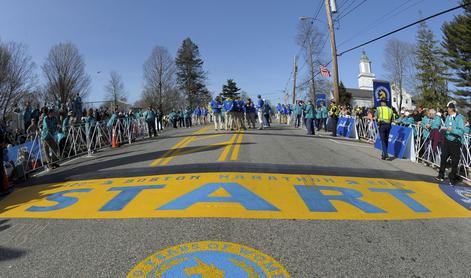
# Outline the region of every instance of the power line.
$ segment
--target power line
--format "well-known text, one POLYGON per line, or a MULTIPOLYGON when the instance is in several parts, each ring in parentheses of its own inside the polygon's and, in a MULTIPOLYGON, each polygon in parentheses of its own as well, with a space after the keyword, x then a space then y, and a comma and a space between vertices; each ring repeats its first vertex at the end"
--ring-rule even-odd
POLYGON ((336 56, 341 56, 344 54, 354 50, 371 43, 398 32, 408 28, 425 21, 430 19, 450 12, 464 7, 471 4, 464 4, 451 8, 422 19, 414 22, 402 27, 385 34, 373 39, 341 52, 336 56))
POLYGON ((336 20, 338 21, 345 17, 358 8, 368 0, 364 0, 361 2, 353 8, 350 10, 346 12, 341 15, 338 16, 336 20))
POLYGON ((340 16, 352 6, 357 0, 354 0, 349 2, 349 0, 347 0, 344 4, 344 5, 338 7, 338 11, 339 10, 341 11, 335 16, 339 17, 340 16), (348 4, 348 5, 345 4, 349 3, 348 4))
POLYGON ((314 17, 313 21, 316 20, 319 15, 324 3, 324 1, 322 0, 320 0, 320 4, 318 9, 314 17))
POLYGON ((347 39, 341 42, 338 46, 344 45, 346 43, 357 37, 359 35, 367 31, 368 31, 372 30, 382 25, 378 24, 378 23, 383 22, 383 23, 388 20, 403 12, 403 11, 411 8, 424 1, 425 0, 420 0, 416 2, 409 6, 408 6, 401 10, 401 8, 408 4, 410 4, 411 0, 405 0, 403 3, 398 6, 395 7, 382 15, 373 21, 367 24, 370 28, 364 28, 360 29, 360 31, 356 33, 347 39))

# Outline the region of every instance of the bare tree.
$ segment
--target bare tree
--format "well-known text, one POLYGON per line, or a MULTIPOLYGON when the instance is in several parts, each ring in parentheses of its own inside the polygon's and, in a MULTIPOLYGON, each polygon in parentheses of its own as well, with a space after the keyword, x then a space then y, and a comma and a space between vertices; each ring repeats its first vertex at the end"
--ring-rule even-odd
POLYGON ((387 78, 391 81, 393 88, 399 92, 399 105, 398 109, 402 109, 403 93, 404 88, 409 87, 413 84, 413 80, 414 60, 415 47, 413 44, 401 41, 397 39, 392 39, 388 41, 384 51, 385 57, 383 65, 387 75, 387 78))
POLYGON ((296 37, 296 42, 301 49, 305 62, 308 66, 309 76, 309 96, 311 99, 315 99, 316 89, 315 71, 317 70, 324 61, 322 61, 322 57, 323 48, 325 45, 325 35, 318 30, 312 21, 307 20, 301 20, 298 26, 298 33, 296 37))
POLYGON ((127 100, 126 93, 122 79, 121 75, 115 71, 111 71, 110 74, 110 79, 105 87, 105 91, 107 92, 107 100, 111 101, 115 107, 117 105, 120 103, 128 101, 127 100))
POLYGON ((43 73, 46 80, 45 93, 56 101, 58 101, 64 105, 78 94, 83 98, 87 96, 91 82, 90 77, 85 71, 85 63, 83 58, 76 46, 71 43, 60 43, 52 47, 45 62, 42 67, 43 73))
POLYGON ((21 44, 12 42, 7 44, 1 43, 0 46, 0 107, 3 119, 16 108, 25 95, 27 95, 33 87, 35 81, 34 68, 34 64, 30 56, 26 52, 26 47, 21 44))
POLYGON ((146 100, 147 104, 159 108, 160 111, 164 110, 164 105, 167 99, 171 99, 173 94, 175 94, 175 75, 176 69, 174 60, 171 56, 166 48, 160 46, 156 46, 146 61, 143 65, 145 86, 143 96, 146 100))

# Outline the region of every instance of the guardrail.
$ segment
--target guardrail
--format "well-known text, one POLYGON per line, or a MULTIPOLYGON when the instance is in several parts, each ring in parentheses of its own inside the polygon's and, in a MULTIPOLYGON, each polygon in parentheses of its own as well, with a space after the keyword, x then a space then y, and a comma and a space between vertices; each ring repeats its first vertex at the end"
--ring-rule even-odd
MULTIPOLYGON (((422 162, 427 165, 433 167, 440 167, 441 157, 441 143, 444 139, 439 136, 435 138, 424 136, 424 129, 419 125, 410 125, 409 127, 413 129, 414 141, 415 139, 414 149, 416 160, 415 162, 422 162)), ((463 139, 460 156, 459 169, 459 173, 461 177, 467 180, 471 180, 471 136, 468 134, 464 134, 463 139)), ((378 126, 375 120, 365 118, 357 118, 356 125, 357 131, 360 138, 366 140, 370 143, 374 143, 378 135, 378 126)))
POLYGON ((62 163, 73 158, 86 155, 91 156, 94 152, 102 149, 111 147, 112 143, 112 134, 115 132, 118 144, 130 144, 135 141, 143 138, 148 135, 148 126, 143 118, 118 118, 114 123, 109 125, 109 121, 94 122, 89 124, 83 123, 71 126, 65 132, 58 132, 54 134, 48 134, 47 139, 42 139, 40 131, 28 136, 29 140, 25 143, 14 147, 8 151, 10 160, 15 164, 15 169, 21 172, 16 175, 26 179, 26 175, 34 171, 44 170, 47 165, 55 163, 62 163))

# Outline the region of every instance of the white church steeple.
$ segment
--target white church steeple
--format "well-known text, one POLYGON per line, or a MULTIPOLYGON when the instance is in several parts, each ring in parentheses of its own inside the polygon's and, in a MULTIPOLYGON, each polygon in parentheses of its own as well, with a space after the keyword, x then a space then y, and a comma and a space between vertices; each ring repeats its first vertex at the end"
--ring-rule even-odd
POLYGON ((372 73, 371 68, 371 63, 366 54, 364 50, 360 59, 359 70, 360 68, 360 73, 358 76, 358 80, 359 88, 361 89, 368 90, 372 90, 373 88, 373 80, 375 79, 375 75, 372 73))

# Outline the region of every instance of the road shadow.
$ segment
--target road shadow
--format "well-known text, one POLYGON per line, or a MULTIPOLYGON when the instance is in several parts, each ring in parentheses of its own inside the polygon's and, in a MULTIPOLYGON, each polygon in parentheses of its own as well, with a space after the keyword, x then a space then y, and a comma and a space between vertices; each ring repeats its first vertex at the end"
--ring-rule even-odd
MULTIPOLYGON (((20 249, 16 249, 3 247, 0 246, 0 261, 4 261, 16 259, 21 257, 25 255, 26 253, 26 251, 20 249)), ((3 272, 4 270, 0 271, 3 272)))
MULTIPOLYGON (((101 171, 106 169, 133 163, 140 161, 149 161, 159 159, 157 158, 176 157, 191 154, 211 151, 224 148, 230 143, 225 144, 215 145, 196 146, 177 148, 169 155, 165 155, 170 149, 153 152, 143 153, 122 157, 120 157, 122 153, 111 154, 106 156, 107 157, 117 156, 115 159, 100 161, 91 160, 80 162, 76 164, 70 164, 56 169, 42 176, 39 176, 29 180, 22 186, 28 186, 40 184, 48 184, 73 180, 74 176, 79 176, 81 180, 84 175, 89 177, 96 176, 101 171)), ((153 173, 160 171, 161 165, 158 168, 154 167, 136 168, 153 173)), ((239 143, 234 143, 231 145, 250 145, 256 143, 246 142, 239 143)), ((115 176, 121 175, 122 171, 127 171, 127 169, 122 169, 118 170, 113 170, 116 174, 115 176)), ((96 159, 102 158, 101 156, 97 156, 96 159)))
POLYGON ((5 219, 4 220, 0 220, 0 232, 4 231, 10 228, 11 226, 8 222, 11 220, 5 219))
MULTIPOLYGON (((431 176, 419 174, 406 173, 402 171, 370 169, 364 169, 340 167, 325 167, 309 165, 296 165, 240 162, 215 162, 213 163, 200 163, 176 165, 153 167, 134 168, 115 170, 105 170, 92 172, 82 173, 76 176, 72 175, 67 171, 61 174, 45 176, 37 180, 35 184, 54 183, 77 180, 117 178, 133 177, 154 175, 199 173, 214 172, 236 172, 259 173, 289 174, 308 175, 319 175, 345 177, 380 178, 413 181, 421 181, 434 183, 434 179, 431 176)), ((96 168, 94 164, 89 168, 96 168)))

